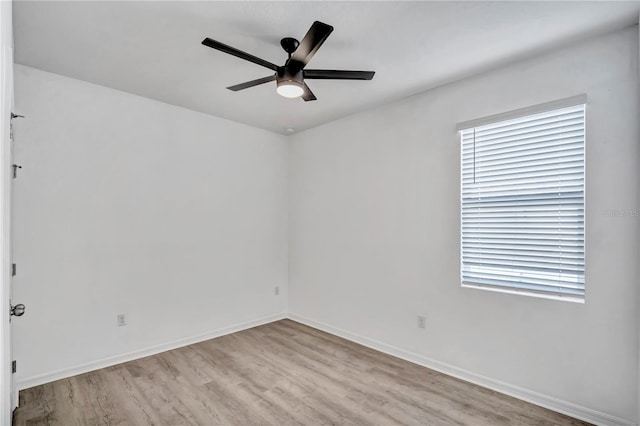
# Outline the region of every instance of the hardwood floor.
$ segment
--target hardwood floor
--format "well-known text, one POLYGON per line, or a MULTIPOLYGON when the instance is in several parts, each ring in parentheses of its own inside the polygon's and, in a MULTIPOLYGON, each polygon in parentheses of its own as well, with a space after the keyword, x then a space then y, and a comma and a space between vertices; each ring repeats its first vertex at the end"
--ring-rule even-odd
POLYGON ((15 425, 172 425, 317 425, 334 424, 369 425, 586 425, 580 421, 401 360, 289 320, 269 324, 145 358, 28 389, 20 392, 20 406, 15 415, 15 425))

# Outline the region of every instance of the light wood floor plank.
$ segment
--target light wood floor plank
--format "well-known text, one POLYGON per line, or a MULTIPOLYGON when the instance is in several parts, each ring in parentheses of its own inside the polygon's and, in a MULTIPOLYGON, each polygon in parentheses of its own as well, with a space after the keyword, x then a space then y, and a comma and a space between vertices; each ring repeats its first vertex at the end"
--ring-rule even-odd
POLYGON ((466 425, 481 426, 586 425, 588 424, 379 352, 289 320, 269 324, 152 356, 32 388, 20 392, 20 406, 15 415, 15 426, 61 425, 207 426, 214 425, 466 425))

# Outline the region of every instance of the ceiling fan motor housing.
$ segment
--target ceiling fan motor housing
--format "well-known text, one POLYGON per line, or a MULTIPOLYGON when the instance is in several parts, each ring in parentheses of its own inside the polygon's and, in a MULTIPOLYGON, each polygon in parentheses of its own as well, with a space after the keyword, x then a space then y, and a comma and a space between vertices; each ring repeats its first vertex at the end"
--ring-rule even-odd
POLYGON ((276 74, 277 86, 286 85, 291 85, 298 86, 302 88, 304 87, 303 78, 303 71, 301 70, 296 71, 292 70, 288 67, 278 67, 276 74))

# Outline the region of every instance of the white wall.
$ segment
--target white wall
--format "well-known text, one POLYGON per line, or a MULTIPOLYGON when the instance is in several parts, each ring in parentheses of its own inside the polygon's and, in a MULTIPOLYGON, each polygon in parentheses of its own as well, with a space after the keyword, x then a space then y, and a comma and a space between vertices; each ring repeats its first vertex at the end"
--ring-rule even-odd
POLYGON ((19 363, 17 378, 22 387, 144 354, 146 349, 160 350, 175 342, 180 343, 271 318, 286 311, 287 255, 287 144, 284 136, 27 67, 15 65, 16 110, 27 117, 16 129, 16 161, 23 166, 15 183, 15 258, 19 266, 14 289, 16 299, 27 306, 27 313, 14 322, 15 356, 19 363), (116 314, 127 313, 129 325, 116 327, 116 314), (274 296, 274 286, 283 288, 280 296, 274 296))
POLYGON ((430 91, 294 135, 290 145, 290 314, 300 319, 428 364, 459 372, 461 376, 548 401, 566 409, 596 410, 602 422, 638 420, 638 295, 639 269, 638 217, 606 217, 605 209, 640 209, 638 187, 640 172, 638 113, 638 27, 633 27, 430 91), (590 96, 587 109, 586 304, 581 304, 462 288, 459 282, 459 144, 455 128, 456 123, 584 93, 590 96), (417 328, 416 315, 426 314, 427 330, 417 328))

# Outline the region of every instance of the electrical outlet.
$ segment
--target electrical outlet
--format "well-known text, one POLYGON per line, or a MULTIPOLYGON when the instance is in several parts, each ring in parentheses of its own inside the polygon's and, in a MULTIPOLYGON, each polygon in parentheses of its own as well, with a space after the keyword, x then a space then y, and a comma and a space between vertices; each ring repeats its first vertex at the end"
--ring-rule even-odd
POLYGON ((124 326, 128 323, 126 323, 126 318, 125 314, 118 314, 117 317, 117 324, 120 328, 120 326, 124 326))
POLYGON ((417 319, 418 321, 417 323, 419 328, 426 328, 426 317, 422 315, 418 315, 417 319))
POLYGON ((279 286, 276 286, 274 290, 274 293, 276 296, 280 294, 279 286))

